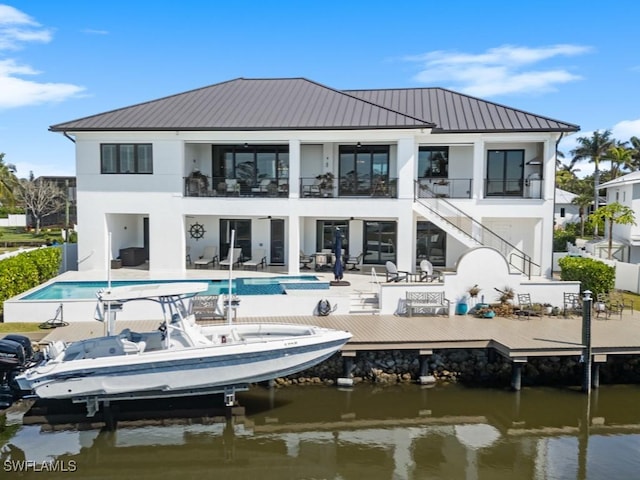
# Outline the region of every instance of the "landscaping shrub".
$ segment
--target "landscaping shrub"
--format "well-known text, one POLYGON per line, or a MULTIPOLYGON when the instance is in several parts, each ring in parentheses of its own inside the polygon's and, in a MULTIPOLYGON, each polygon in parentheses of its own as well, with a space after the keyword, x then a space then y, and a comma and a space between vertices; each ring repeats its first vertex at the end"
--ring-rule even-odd
POLYGON ((35 287, 57 275, 59 271, 62 255, 61 248, 43 248, 26 252, 0 261, 0 304, 6 300, 25 291, 35 287))
POLYGON ((561 280, 566 281, 581 281, 581 291, 590 290, 595 298, 596 293, 607 293, 614 289, 615 279, 615 267, 609 266, 602 262, 590 258, 576 257, 568 257, 560 258, 558 262, 561 269, 561 280))
POLYGON ((567 242, 575 244, 576 240, 576 233, 562 229, 554 230, 553 245, 553 252, 567 252, 567 242))

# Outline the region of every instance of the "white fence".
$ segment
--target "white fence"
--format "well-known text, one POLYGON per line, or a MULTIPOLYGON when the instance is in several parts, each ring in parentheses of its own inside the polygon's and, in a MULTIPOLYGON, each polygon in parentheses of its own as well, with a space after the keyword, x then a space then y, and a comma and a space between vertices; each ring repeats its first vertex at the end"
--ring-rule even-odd
POLYGON ((26 227, 27 223, 26 222, 26 214, 9 214, 7 218, 0 218, 0 227, 26 227))

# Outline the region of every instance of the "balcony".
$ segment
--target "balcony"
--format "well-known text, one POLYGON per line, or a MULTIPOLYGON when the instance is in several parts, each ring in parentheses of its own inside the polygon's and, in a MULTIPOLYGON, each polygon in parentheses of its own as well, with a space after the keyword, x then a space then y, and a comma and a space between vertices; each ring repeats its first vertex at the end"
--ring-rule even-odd
POLYGON ((419 190, 418 188, 418 198, 425 198, 438 197, 443 198, 471 198, 472 179, 468 178, 453 178, 431 177, 426 177, 418 179, 419 190))
POLYGON ((212 177, 200 173, 184 178, 184 197, 252 197, 275 198, 288 198, 289 194, 289 180, 286 178, 261 178, 255 181, 243 178, 212 177))
POLYGON ((485 197, 508 197, 538 199, 542 198, 542 179, 534 179, 485 179, 485 197))
POLYGON ((314 177, 300 178, 300 186, 301 198, 340 198, 355 197, 360 198, 364 197, 375 198, 397 198, 397 178, 393 178, 384 176, 376 176, 371 180, 365 176, 355 179, 351 176, 344 176, 336 178, 325 174, 314 177))

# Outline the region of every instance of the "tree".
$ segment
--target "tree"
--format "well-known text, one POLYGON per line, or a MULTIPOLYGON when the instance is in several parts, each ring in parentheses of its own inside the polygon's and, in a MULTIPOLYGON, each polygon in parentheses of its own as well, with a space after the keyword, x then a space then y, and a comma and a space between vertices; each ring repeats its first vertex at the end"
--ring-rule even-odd
POLYGON ((41 179, 31 180, 22 179, 19 184, 20 186, 18 193, 20 199, 24 204, 26 209, 31 212, 36 222, 36 234, 40 234, 40 227, 42 218, 61 211, 64 207, 65 203, 65 193, 53 182, 41 179))
POLYGON ((633 150, 625 146, 626 142, 610 147, 606 155, 611 162, 611 178, 613 179, 618 177, 624 168, 631 169, 633 168, 633 150))
POLYGON ((19 182, 16 176, 17 168, 12 164, 4 163, 4 153, 0 153, 0 199, 4 205, 5 204, 12 206, 15 204, 15 192, 17 189, 19 182))
POLYGON ((612 246, 613 238, 612 233, 614 224, 627 225, 636 225, 635 220, 634 211, 629 207, 616 202, 614 202, 598 209, 589 216, 590 221, 594 222, 601 221, 606 221, 608 224, 608 259, 611 259, 612 255, 612 246))
POLYGON ((590 192, 585 194, 584 192, 579 194, 573 198, 572 203, 579 207, 579 211, 581 231, 580 237, 584 237, 585 233, 585 226, 586 214, 588 207, 592 204, 593 198, 590 192))
MULTIPOLYGON (((597 129, 590 137, 578 137, 577 142, 578 146, 570 152, 573 156, 573 160, 578 161, 589 159, 589 161, 594 163, 594 212, 597 211, 599 202, 599 187, 600 161, 606 154, 610 147, 614 145, 614 141, 611 137, 611 130, 606 130, 602 133, 597 129)), ((597 234, 597 227, 595 227, 594 234, 597 234)))

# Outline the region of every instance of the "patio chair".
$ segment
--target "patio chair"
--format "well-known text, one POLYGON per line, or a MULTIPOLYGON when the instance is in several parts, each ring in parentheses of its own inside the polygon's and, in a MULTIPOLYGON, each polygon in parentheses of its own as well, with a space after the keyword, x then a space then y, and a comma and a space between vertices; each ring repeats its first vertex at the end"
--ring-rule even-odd
POLYGON ((309 255, 304 254, 304 253, 301 249, 300 254, 300 259, 301 269, 306 270, 310 270, 309 263, 310 265, 313 261, 313 257, 309 255))
POLYGON ((233 250, 229 250, 227 257, 223 260, 219 262, 219 266, 228 268, 233 265, 240 263, 240 259, 242 255, 242 249, 239 247, 233 248, 233 250))
POLYGON ((571 315, 582 315, 582 306, 583 304, 582 299, 579 293, 569 293, 565 292, 563 299, 563 315, 565 318, 571 315))
POLYGON ((345 266, 352 266, 348 269, 357 271, 361 270, 358 267, 362 265, 363 260, 364 256, 363 252, 361 253, 355 257, 352 256, 347 258, 346 263, 345 261, 345 266))
POLYGON ((611 317, 612 314, 618 314, 621 319, 624 308, 624 304, 617 299, 615 295, 608 294, 602 293, 598 293, 593 308, 596 313, 596 318, 599 318, 601 314, 604 314, 607 319, 611 317))
POLYGON ((236 194, 240 192, 240 186, 237 182, 237 179, 225 179, 226 189, 226 193, 229 194, 236 194))
POLYGON ((531 315, 538 315, 531 300, 531 297, 529 293, 525 293, 523 294, 518 294, 517 296, 518 300, 518 304, 520 309, 517 314, 520 316, 525 316, 528 320, 531 315))
POLYGON ((222 310, 219 306, 219 295, 196 295, 191 302, 191 313, 193 313, 196 321, 210 319, 221 319, 225 318, 224 312, 222 310))
POLYGON ((428 260, 425 259, 420 262, 420 267, 419 282, 429 282, 440 281, 440 273, 434 270, 432 263, 428 260))
POLYGON ((254 193, 265 194, 269 193, 269 187, 271 183, 272 182, 270 178, 264 178, 262 179, 261 179, 258 185, 254 187, 251 188, 251 192, 254 193))
POLYGON ((243 268, 247 269, 248 268, 252 268, 258 271, 258 267, 264 268, 266 265, 266 249, 257 249, 252 253, 252 257, 248 260, 242 263, 243 268))
POLYGON ((408 282, 409 272, 403 271, 399 271, 394 263, 390 261, 385 262, 386 276, 386 280, 389 284, 389 282, 399 282, 403 280, 408 282))
POLYGON ((213 246, 206 246, 204 249, 203 255, 198 259, 193 262, 196 269, 200 267, 207 268, 210 263, 213 267, 218 260, 217 247, 213 246))

